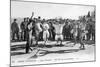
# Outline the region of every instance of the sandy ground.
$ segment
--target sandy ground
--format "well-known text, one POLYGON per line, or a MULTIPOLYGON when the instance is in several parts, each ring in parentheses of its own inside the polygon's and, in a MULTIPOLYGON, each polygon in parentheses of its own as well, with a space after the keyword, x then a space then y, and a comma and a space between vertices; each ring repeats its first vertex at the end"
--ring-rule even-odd
MULTIPOLYGON (((37 49, 32 50, 34 51, 29 51, 31 52, 27 54, 26 55, 25 50, 26 49, 17 47, 17 49, 11 51, 11 66, 18 65, 31 65, 42 64, 57 63, 63 63, 67 62, 65 63, 73 62, 88 61, 94 61, 95 59, 95 45, 93 44, 85 44, 85 50, 80 50, 79 48, 80 44, 78 43, 74 46, 72 47, 73 44, 75 44, 69 41, 67 41, 63 42, 64 46, 53 46, 55 44, 56 44, 55 40, 54 42, 48 42, 47 45, 52 45, 52 46, 53 47, 40 47, 37 49), (36 54, 35 56, 36 52, 38 52, 37 55, 36 54)), ((11 43, 11 44, 14 48, 15 46, 13 45, 20 44, 18 45, 23 44, 22 46, 25 45, 25 42, 17 43, 17 42, 15 43, 11 43)), ((44 42, 40 42, 38 43, 42 43, 44 42)))

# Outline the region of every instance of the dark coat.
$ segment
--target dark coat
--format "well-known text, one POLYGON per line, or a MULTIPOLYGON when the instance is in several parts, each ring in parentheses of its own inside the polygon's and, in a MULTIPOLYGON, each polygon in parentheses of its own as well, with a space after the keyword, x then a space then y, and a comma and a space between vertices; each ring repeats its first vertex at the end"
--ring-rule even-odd
POLYGON ((11 28, 12 32, 19 32, 19 28, 17 23, 15 22, 14 21, 11 25, 11 28))

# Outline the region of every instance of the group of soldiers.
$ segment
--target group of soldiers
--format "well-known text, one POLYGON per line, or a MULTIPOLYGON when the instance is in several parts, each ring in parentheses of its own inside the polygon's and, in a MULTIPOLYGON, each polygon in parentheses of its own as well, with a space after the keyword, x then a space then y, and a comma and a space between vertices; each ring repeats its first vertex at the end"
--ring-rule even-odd
POLYGON ((30 46, 28 45, 32 44, 32 41, 35 40, 36 40, 36 44, 38 44, 38 41, 41 40, 45 41, 45 43, 49 40, 53 40, 54 42, 54 40, 58 41, 69 40, 75 39, 75 40, 80 40, 80 43, 82 48, 83 47, 84 49, 84 46, 82 42, 83 38, 85 40, 94 40, 95 42, 95 29, 94 24, 95 26, 95 21, 93 21, 90 19, 88 19, 88 21, 84 19, 82 20, 73 20, 58 18, 60 19, 51 19, 45 20, 47 19, 41 19, 40 15, 38 18, 33 18, 33 13, 30 19, 29 17, 25 18, 24 18, 23 22, 21 22, 20 26, 21 32, 20 32, 19 31, 19 27, 17 23, 17 19, 14 19, 13 23, 11 24, 11 28, 12 40, 18 39, 17 40, 27 41, 26 48, 26 53, 28 53, 30 48, 30 46), (81 35, 81 39, 81 41, 80 38, 80 37, 81 35), (19 32, 20 34, 19 36, 19 32))

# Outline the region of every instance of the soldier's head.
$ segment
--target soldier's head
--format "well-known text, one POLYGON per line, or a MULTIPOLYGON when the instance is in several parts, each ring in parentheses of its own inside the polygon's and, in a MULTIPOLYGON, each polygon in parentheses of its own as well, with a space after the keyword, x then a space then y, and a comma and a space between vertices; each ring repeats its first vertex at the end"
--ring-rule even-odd
POLYGON ((18 21, 16 20, 18 19, 14 19, 14 22, 18 21))
POLYGON ((36 18, 33 18, 34 21, 36 21, 36 18))
POLYGON ((24 22, 26 19, 27 18, 24 18, 24 22))
POLYGON ((41 19, 40 15, 39 17, 38 15, 38 19, 41 19))
POLYGON ((45 19, 41 20, 44 22, 45 22, 45 19))
POLYGON ((29 17, 26 18, 27 22, 29 22, 29 17))

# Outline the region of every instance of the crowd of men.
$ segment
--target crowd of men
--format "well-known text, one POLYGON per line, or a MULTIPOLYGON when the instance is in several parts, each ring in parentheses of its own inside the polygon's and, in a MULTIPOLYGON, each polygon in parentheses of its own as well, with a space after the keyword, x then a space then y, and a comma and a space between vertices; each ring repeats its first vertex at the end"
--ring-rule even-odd
MULTIPOLYGON (((38 41, 42 40, 46 42, 49 40, 53 41, 57 40, 56 41, 62 40, 60 41, 67 40, 65 41, 70 40, 71 40, 75 39, 74 36, 76 37, 76 40, 80 40, 80 35, 85 37, 81 38, 84 40, 91 40, 95 41, 95 21, 90 18, 91 16, 90 17, 89 12, 87 16, 83 16, 82 19, 77 20, 67 19, 57 18, 59 19, 42 19, 40 16, 37 18, 34 17, 33 19, 33 14, 32 12, 32 17, 30 18, 28 17, 23 19, 23 20, 20 25, 20 28, 19 27, 17 23, 17 19, 14 19, 13 23, 11 25, 11 35, 12 33, 11 38, 12 40, 16 40, 17 39, 19 41, 27 41, 27 44, 31 43, 32 39, 38 41), (20 30, 21 28, 21 32, 19 32, 19 28, 20 30), (79 34, 81 33, 79 32, 84 32, 84 33, 79 34), (75 32, 76 31, 78 32, 75 32), (85 33, 85 36, 84 34, 85 33)), ((29 45, 26 45, 26 53, 28 53, 29 49, 29 45)), ((37 45, 37 42, 36 43, 37 45)))

